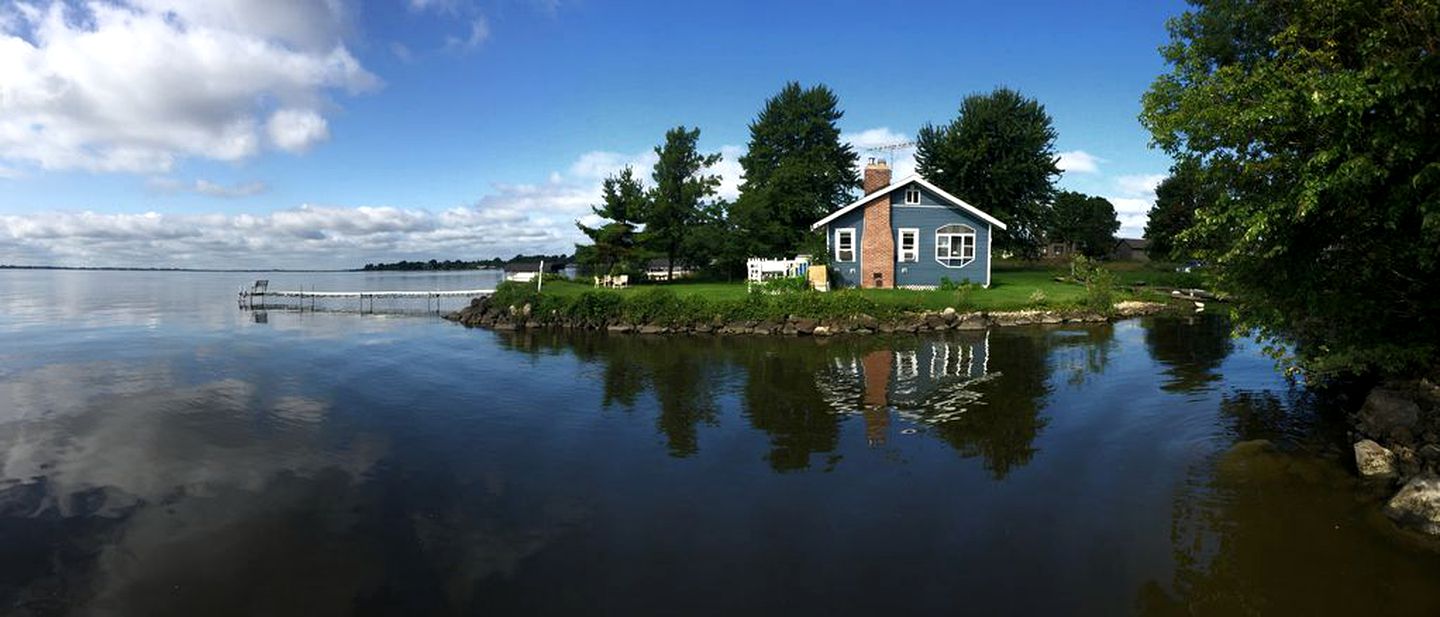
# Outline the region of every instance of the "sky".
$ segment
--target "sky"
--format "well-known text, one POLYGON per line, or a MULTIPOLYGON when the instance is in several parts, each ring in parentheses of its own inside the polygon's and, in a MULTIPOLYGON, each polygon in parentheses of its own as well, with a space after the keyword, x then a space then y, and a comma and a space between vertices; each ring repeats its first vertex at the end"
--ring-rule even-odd
MULTIPOLYGON (((1124 236, 1140 236, 1155 187, 1171 165, 1137 120, 1142 92, 1165 68, 1157 49, 1166 39, 1164 20, 1184 10, 1180 0, 960 2, 619 2, 576 0, 104 0, 66 2, 0 0, 0 264, 68 266, 346 268, 399 259, 475 259, 573 251, 577 220, 590 221, 602 178, 632 164, 647 170, 666 129, 679 125, 701 128, 701 149, 721 153, 722 197, 736 195, 749 124, 765 101, 789 81, 828 85, 841 99, 841 131, 862 158, 888 155, 865 148, 911 140, 922 125, 952 121, 964 96, 1005 85, 1041 102, 1055 121, 1062 187, 1107 197, 1117 208, 1124 236)), ((891 154, 898 175, 913 170, 913 151, 891 154)))

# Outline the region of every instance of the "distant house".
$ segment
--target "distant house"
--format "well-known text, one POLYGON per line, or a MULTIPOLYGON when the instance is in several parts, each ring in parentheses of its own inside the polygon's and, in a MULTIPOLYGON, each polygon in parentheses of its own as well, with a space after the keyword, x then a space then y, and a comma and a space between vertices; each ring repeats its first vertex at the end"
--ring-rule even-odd
MULTIPOLYGON (((646 265, 646 276, 648 280, 657 281, 661 281, 668 280, 672 272, 668 259, 662 258, 656 258, 648 261, 646 265)), ((678 261, 674 264, 673 271, 674 278, 683 278, 691 276, 695 274, 695 269, 678 261)))
POLYGON ((994 217, 935 186, 917 174, 892 182, 890 168, 883 162, 871 161, 864 170, 864 196, 812 224, 812 230, 824 229, 832 268, 834 287, 892 288, 935 288, 946 278, 956 282, 967 281, 988 287, 991 279, 991 250, 993 230, 1006 230, 1006 225, 994 217))
POLYGON ((1148 239, 1120 238, 1117 241, 1112 252, 1112 259, 1119 261, 1127 261, 1146 262, 1151 260, 1148 251, 1149 242, 1148 239))
MULTIPOLYGON (((541 271, 541 262, 537 261, 530 262, 516 262, 505 264, 503 268, 505 280, 519 282, 532 282, 541 271)), ((552 274, 561 272, 565 266, 559 263, 553 264, 545 263, 544 267, 546 272, 552 274)))

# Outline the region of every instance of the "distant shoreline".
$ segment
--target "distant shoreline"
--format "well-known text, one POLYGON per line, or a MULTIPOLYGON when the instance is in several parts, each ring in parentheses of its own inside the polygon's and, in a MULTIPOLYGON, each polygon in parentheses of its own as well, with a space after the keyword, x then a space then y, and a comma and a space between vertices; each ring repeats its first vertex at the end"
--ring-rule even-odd
POLYGON ((121 267, 107 266, 95 267, 0 265, 0 270, 61 270, 84 271, 133 271, 156 272, 217 272, 240 273, 252 272, 271 273, 319 273, 358 272, 363 270, 357 268, 343 269, 291 269, 269 268, 237 269, 187 268, 135 267, 121 267))

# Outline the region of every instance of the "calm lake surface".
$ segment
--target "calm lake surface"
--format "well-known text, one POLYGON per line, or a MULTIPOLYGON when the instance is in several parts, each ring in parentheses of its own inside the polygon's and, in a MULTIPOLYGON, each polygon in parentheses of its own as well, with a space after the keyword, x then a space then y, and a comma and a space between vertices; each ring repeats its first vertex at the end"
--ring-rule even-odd
POLYGON ((240 311, 234 293, 255 278, 269 278, 272 288, 457 290, 493 285, 494 274, 292 274, 0 271, 0 612, 7 614, 254 615, 407 614, 1068 614, 1107 615, 1440 614, 1440 554, 1393 530, 1347 468, 1343 431, 1314 397, 1286 383, 1252 342, 1228 338, 1228 324, 1213 317, 1165 317, 1094 326, 852 339, 674 338, 470 330, 424 314, 240 311))

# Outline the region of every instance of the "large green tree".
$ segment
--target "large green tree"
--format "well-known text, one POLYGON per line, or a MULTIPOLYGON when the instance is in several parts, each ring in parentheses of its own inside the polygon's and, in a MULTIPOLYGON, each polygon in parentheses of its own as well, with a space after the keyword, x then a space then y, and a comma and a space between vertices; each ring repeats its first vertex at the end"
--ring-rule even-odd
POLYGON ((835 94, 823 84, 807 88, 793 82, 785 85, 779 93, 767 100, 759 115, 750 125, 748 152, 739 159, 744 175, 739 197, 730 211, 746 254, 763 256, 785 256, 813 249, 815 234, 809 231, 811 224, 849 201, 860 183, 856 168, 857 156, 849 145, 841 141, 837 123, 843 115, 835 94))
POLYGON ((1051 118, 1040 103, 1008 88, 999 88, 987 94, 972 94, 963 99, 957 118, 945 125, 927 125, 918 132, 916 159, 918 172, 941 188, 992 214, 1007 224, 1008 230, 997 235, 996 248, 1026 257, 1036 256, 1049 222, 1050 204, 1054 194, 1054 181, 1059 174, 1054 146, 1056 135, 1051 118))
POLYGON ((1072 249, 1091 257, 1106 257, 1115 245, 1115 234, 1120 226, 1113 204, 1104 198, 1071 191, 1061 191, 1055 197, 1048 240, 1067 243, 1072 249))
POLYGON ((1148 251, 1151 256, 1180 260, 1191 258, 1199 248, 1191 248, 1190 244, 1202 238, 1192 239, 1190 243, 1181 242, 1180 235, 1193 225, 1196 211, 1202 203, 1212 202, 1218 197, 1202 181, 1200 170, 1192 159, 1174 165, 1170 175, 1157 186, 1155 203, 1149 211, 1144 235, 1150 242, 1148 251))
POLYGON ((1433 0, 1192 0, 1192 9, 1169 22, 1171 41, 1162 51, 1171 68, 1145 93, 1142 120, 1162 149, 1199 167, 1202 182, 1221 188, 1214 203, 1201 203, 1182 240, 1203 239, 1201 256, 1214 262, 1218 285, 1235 294, 1243 324, 1294 342, 1296 366, 1312 375, 1374 371, 1405 374, 1434 367, 1440 330, 1440 173, 1440 4, 1433 0))
POLYGON ((632 169, 628 166, 619 173, 608 177, 602 182, 602 204, 590 207, 593 213, 605 221, 595 228, 576 222, 577 226, 591 241, 591 245, 577 245, 577 259, 582 265, 607 273, 632 267, 637 256, 637 223, 648 210, 648 195, 632 169))
POLYGON ((700 255, 685 255, 685 249, 690 245, 689 238, 696 225, 704 221, 720 181, 717 175, 707 173, 708 169, 721 160, 721 154, 701 154, 697 146, 700 130, 680 126, 667 131, 664 144, 655 148, 657 159, 652 174, 654 184, 643 220, 645 227, 642 235, 649 246, 666 257, 668 280, 673 280, 674 267, 678 258, 693 262, 704 257, 700 255))

